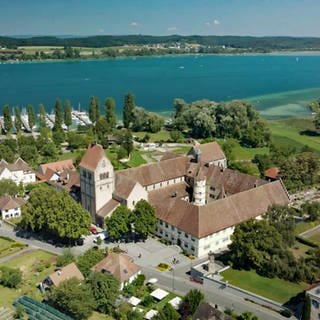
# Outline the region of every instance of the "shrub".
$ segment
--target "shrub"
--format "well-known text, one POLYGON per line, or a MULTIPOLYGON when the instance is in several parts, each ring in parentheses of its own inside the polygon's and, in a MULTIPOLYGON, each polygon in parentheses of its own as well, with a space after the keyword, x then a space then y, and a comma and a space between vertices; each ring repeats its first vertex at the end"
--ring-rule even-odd
POLYGON ((61 267, 66 265, 76 260, 75 259, 75 258, 71 251, 68 249, 64 251, 62 255, 57 258, 56 265, 57 267, 61 267))
POLYGON ((16 288, 20 283, 22 280, 22 274, 20 270, 11 268, 4 266, 2 267, 0 267, 0 284, 1 284, 6 287, 12 288, 16 288))
POLYGON ((147 307, 151 306, 154 302, 153 298, 151 297, 153 296, 147 295, 144 300, 143 300, 141 304, 146 307, 147 307))

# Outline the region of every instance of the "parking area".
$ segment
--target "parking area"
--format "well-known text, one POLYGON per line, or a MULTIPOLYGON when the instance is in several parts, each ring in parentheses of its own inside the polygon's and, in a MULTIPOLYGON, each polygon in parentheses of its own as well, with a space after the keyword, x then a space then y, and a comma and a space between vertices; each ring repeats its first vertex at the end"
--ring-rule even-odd
POLYGON ((181 250, 178 246, 172 245, 168 246, 163 244, 157 240, 149 237, 146 241, 142 241, 134 243, 120 243, 119 245, 120 249, 124 250, 128 255, 132 257, 137 264, 143 267, 156 267, 159 263, 163 262, 168 264, 174 267, 190 266, 191 260, 185 256, 181 254, 181 250))

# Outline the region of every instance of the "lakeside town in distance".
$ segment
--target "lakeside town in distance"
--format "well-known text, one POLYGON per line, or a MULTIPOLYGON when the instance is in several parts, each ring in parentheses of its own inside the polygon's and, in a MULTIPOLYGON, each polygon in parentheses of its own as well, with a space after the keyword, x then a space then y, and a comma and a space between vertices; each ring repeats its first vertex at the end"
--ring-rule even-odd
POLYGON ((318 71, 320 42, 319 22, 309 23, 320 4, 307 0, 302 4, 276 4, 272 0, 257 7, 250 1, 224 3, 187 0, 179 10, 171 3, 153 3, 142 0, 140 4, 124 0, 122 4, 94 0, 92 4, 71 4, 59 1, 25 4, 14 1, 2 4, 0 13, 0 85, 4 94, 0 99, 0 320, 24 319, 36 320, 278 320, 285 319, 320 320, 320 90, 318 71), (272 87, 275 68, 285 85, 267 106, 269 117, 265 117, 261 95, 271 92, 260 86, 258 78, 265 77, 272 87), (147 71, 138 75, 135 57, 169 55, 178 60, 181 53, 195 56, 176 63, 169 73, 164 67, 168 60, 157 63, 157 58, 146 58, 147 71), (219 73, 221 82, 227 82, 230 91, 221 99, 215 95, 199 96, 198 85, 210 87, 219 73), (167 91, 177 92, 169 112, 151 104, 141 105, 140 95, 160 97, 173 95, 167 91), (95 61, 94 72, 99 73, 92 86, 83 70, 93 68, 89 58, 134 57, 134 59, 112 60, 99 70, 101 61, 95 61), (238 96, 232 88, 251 77, 242 90, 257 85, 255 100, 247 93, 238 96), (171 76, 177 84, 176 89, 163 86, 158 78, 153 88, 149 82, 154 74, 163 74, 163 82, 171 76), (64 76, 51 60, 82 60, 63 65, 69 77, 64 76), (213 60, 216 54, 226 54, 228 58, 214 62, 217 74, 208 60, 197 61, 202 54, 213 60), (48 91, 47 98, 43 99, 49 77, 53 77, 55 100, 48 91), (281 15, 291 12, 285 19, 273 15, 272 25, 266 26, 266 16, 276 11, 281 15), (290 93, 304 91, 305 97, 288 103, 290 93), (248 57, 251 53, 275 54, 276 59, 248 57), (278 53, 300 52, 299 57, 278 59, 278 53), (301 86, 288 80, 299 73, 301 86), (295 18, 299 13, 301 30, 296 29, 295 18), (15 87, 21 71, 26 78, 15 87), (120 101, 117 89, 120 85, 124 91, 120 101), (98 88, 102 83, 106 93, 103 97, 98 88), (118 71, 122 82, 112 77, 118 71), (252 20, 242 23, 250 12, 252 20), (17 21, 8 22, 15 12, 17 21), (54 36, 67 33, 72 36, 54 36))

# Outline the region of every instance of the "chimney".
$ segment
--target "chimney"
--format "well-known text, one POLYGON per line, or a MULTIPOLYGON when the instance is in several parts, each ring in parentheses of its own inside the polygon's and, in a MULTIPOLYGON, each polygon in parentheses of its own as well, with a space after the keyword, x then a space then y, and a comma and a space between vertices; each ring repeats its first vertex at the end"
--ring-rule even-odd
POLYGON ((195 149, 195 159, 196 163, 200 163, 201 159, 201 153, 200 149, 195 149))

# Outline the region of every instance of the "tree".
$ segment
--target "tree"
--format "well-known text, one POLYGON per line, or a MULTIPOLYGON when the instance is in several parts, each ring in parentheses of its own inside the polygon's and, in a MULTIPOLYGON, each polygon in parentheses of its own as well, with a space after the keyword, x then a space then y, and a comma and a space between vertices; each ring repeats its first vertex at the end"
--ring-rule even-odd
POLYGON ((105 257, 105 255, 103 251, 96 248, 91 248, 77 258, 77 265, 80 270, 85 276, 89 275, 91 271, 90 270, 91 268, 105 257))
POLYGON ((127 155, 128 157, 133 149, 133 138, 131 132, 128 130, 126 130, 124 134, 120 137, 121 141, 121 145, 126 151, 127 153, 127 155))
POLYGON ((53 288, 49 294, 49 302, 60 311, 65 313, 74 318, 79 320, 86 319, 90 316, 96 305, 92 294, 90 288, 86 283, 82 283, 75 278, 71 278, 71 279, 61 282, 58 286, 53 288))
POLYGON ((216 127, 215 122, 215 118, 204 112, 199 112, 195 117, 191 128, 192 130, 192 136, 196 137, 197 138, 205 138, 213 136, 214 131, 215 133, 216 127))
POLYGON ((152 319, 157 320, 169 320, 167 319, 174 320, 179 320, 180 318, 180 316, 178 312, 168 303, 159 311, 159 313, 152 319))
POLYGON ((40 129, 46 128, 46 115, 45 106, 42 104, 40 104, 39 107, 39 125, 40 129))
POLYGON ((6 132, 10 132, 13 126, 12 121, 11 114, 10 110, 9 105, 4 105, 3 110, 3 112, 4 128, 6 132))
POLYGON ((10 195, 18 195, 20 191, 20 189, 18 185, 12 180, 8 180, 4 179, 5 180, 0 180, 0 196, 7 194, 10 195))
POLYGON ((311 318, 311 300, 309 295, 306 295, 305 298, 303 307, 302 312, 301 320, 310 320, 311 318))
POLYGON ((129 229, 130 223, 129 218, 130 220, 131 211, 126 207, 122 205, 118 207, 117 207, 111 216, 112 217, 107 217, 106 221, 105 222, 108 234, 113 239, 118 239, 122 236, 128 233, 130 229, 130 227, 129 229))
POLYGON ((22 280, 22 274, 20 270, 12 268, 5 266, 1 266, 0 269, 0 284, 6 287, 12 288, 16 288, 20 283, 22 280))
POLYGON ((15 107, 15 112, 14 125, 17 132, 21 131, 22 125, 21 116, 21 112, 20 107, 16 106, 18 107, 15 107))
POLYGON ((88 233, 90 222, 90 218, 87 212, 64 191, 58 191, 49 187, 45 186, 31 190, 29 201, 22 208, 22 214, 21 227, 23 228, 50 233, 63 239, 72 240, 78 239, 82 235, 88 233))
POLYGON ((96 97, 92 96, 91 98, 90 96, 89 109, 89 118, 93 124, 95 124, 97 120, 98 120, 100 116, 100 112, 99 99, 96 97))
POLYGON ((310 221, 315 221, 319 219, 320 217, 320 203, 315 201, 313 202, 307 201, 301 205, 301 209, 303 213, 304 214, 308 216, 310 221))
POLYGON ((170 139, 174 142, 178 142, 184 139, 184 137, 182 133, 180 132, 182 131, 176 130, 172 130, 174 131, 170 131, 170 139))
POLYGON ((146 131, 153 133, 159 132, 163 126, 164 124, 164 119, 156 114, 154 113, 149 113, 148 115, 147 122, 146 131))
POLYGON ((106 135, 110 130, 108 123, 105 117, 100 116, 97 120, 96 122, 95 129, 98 136, 100 142, 103 142, 105 138, 106 135))
POLYGON ((37 165, 38 161, 38 151, 36 146, 34 145, 25 145, 20 148, 19 149, 19 153, 21 158, 25 161, 34 165, 37 165))
POLYGON ((105 117, 111 131, 115 129, 116 125, 116 121, 115 106, 115 102, 113 98, 107 98, 105 102, 105 110, 106 112, 105 117))
POLYGON ((155 209, 145 200, 143 199, 138 201, 132 213, 132 222, 134 223, 135 231, 144 237, 148 237, 148 234, 152 233, 155 231, 156 225, 157 220, 155 214, 155 209))
POLYGON ((119 295, 120 291, 120 284, 118 280, 111 274, 98 272, 99 273, 92 273, 87 280, 87 282, 91 289, 92 294, 96 303, 96 307, 97 311, 107 314, 111 314, 115 307, 115 303, 119 295))
POLYGON ((69 100, 66 100, 64 104, 64 124, 69 128, 72 124, 72 117, 71 113, 72 109, 71 104, 69 100))
POLYGON ((124 102, 123 115, 123 122, 124 128, 130 129, 130 123, 131 125, 133 113, 135 106, 134 96, 130 93, 127 93, 125 96, 124 102))
POLYGON ((36 117, 35 115, 33 106, 30 104, 28 104, 27 107, 28 122, 31 132, 32 130, 35 125, 36 121, 36 117))
POLYGON ((264 177, 264 172, 268 169, 272 167, 273 164, 271 159, 269 155, 263 154, 256 154, 253 159, 252 162, 257 164, 258 169, 260 173, 260 176, 264 177))
POLYGON ((196 289, 192 289, 185 295, 183 299, 179 308, 179 312, 181 315, 181 319, 188 319, 188 316, 192 316, 195 312, 201 301, 204 300, 204 296, 202 292, 196 289))
POLYGON ((11 163, 14 161, 15 156, 13 151, 11 150, 9 146, 2 144, 0 144, 0 155, 1 159, 3 159, 8 162, 11 163))
POLYGON ((54 109, 55 119, 53 129, 53 131, 62 131, 62 121, 63 117, 62 112, 61 102, 58 98, 55 103, 54 109))
POLYGON ((117 149, 116 154, 117 152, 117 159, 120 160, 125 158, 126 156, 127 158, 127 151, 121 146, 117 149))
POLYGON ((56 262, 56 266, 59 267, 65 266, 75 261, 75 257, 71 251, 70 249, 67 249, 63 251, 63 254, 58 256, 56 262))

